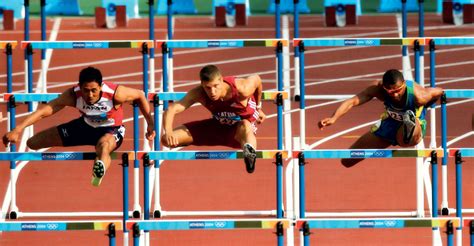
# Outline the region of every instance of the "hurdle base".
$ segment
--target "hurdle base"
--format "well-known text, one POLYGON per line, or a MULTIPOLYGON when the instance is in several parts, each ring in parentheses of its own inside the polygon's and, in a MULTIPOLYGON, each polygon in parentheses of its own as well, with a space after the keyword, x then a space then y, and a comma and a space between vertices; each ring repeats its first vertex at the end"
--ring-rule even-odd
POLYGON ((256 216, 276 216, 277 214, 276 210, 271 210, 267 211, 161 211, 161 217, 170 216, 251 216, 249 215, 256 216))
POLYGON ((14 220, 18 219, 18 212, 16 211, 10 211, 8 218, 14 220))
POLYGON ((141 217, 141 212, 137 210, 134 210, 132 213, 132 217, 136 219, 141 217))
MULTIPOLYGON (((442 208, 446 210, 448 214, 444 214, 442 215, 456 214, 457 210, 456 208, 442 208)), ((474 213, 474 209, 464 208, 461 210, 461 214, 472 214, 474 213)))
POLYGON ((440 212, 441 215, 449 215, 450 213, 450 209, 445 207, 446 208, 442 208, 440 212))
POLYGON ((408 211, 406 212, 306 212, 305 215, 307 217, 417 217, 418 214, 417 211, 408 211))
POLYGON ((162 211, 156 210, 153 212, 153 217, 156 218, 161 218, 162 217, 161 212, 162 211))

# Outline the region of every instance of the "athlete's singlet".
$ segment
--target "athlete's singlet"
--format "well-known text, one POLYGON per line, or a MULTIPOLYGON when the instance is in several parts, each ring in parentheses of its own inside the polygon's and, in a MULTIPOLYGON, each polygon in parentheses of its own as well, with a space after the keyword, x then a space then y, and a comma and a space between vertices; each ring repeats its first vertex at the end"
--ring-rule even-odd
POLYGON ((385 110, 381 117, 380 121, 373 126, 371 130, 374 134, 385 139, 389 141, 394 145, 397 145, 396 135, 398 128, 402 125, 403 117, 404 113, 408 110, 412 110, 415 114, 415 115, 419 120, 423 136, 426 128, 426 122, 425 117, 426 109, 422 106, 416 106, 415 102, 414 87, 414 82, 407 79, 406 84, 406 100, 405 105, 401 108, 396 107, 389 96, 384 100, 385 110))
POLYGON ((93 127, 108 127, 121 126, 123 118, 123 110, 121 105, 115 109, 113 97, 118 86, 112 83, 107 82, 103 82, 102 87, 101 97, 96 103, 92 104, 88 104, 83 100, 81 91, 79 85, 74 87, 74 91, 76 98, 76 108, 80 111, 85 122, 89 125, 93 127))

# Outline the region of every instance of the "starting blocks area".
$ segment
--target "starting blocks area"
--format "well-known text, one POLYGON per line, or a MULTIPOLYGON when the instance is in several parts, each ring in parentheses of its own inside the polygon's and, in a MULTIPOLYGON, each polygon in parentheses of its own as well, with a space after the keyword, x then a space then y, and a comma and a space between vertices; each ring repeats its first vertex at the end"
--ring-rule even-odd
POLYGON ((139 18, 138 0, 102 0, 102 7, 95 7, 95 23, 96 27, 101 28, 105 28, 126 27, 129 18, 139 18))
POLYGON ((248 18, 247 18, 250 14, 250 7, 249 0, 213 0, 213 12, 215 19, 215 25, 218 27, 233 27, 237 25, 240 26, 246 26, 248 18))
POLYGON ((25 12, 23 1, 16 1, 2 0, 4 1, 0 1, 0 29, 7 30, 14 30, 15 28, 15 19, 19 19, 24 18, 25 12))
POLYGON ((449 24, 460 25, 472 23, 474 22, 474 0, 453 0, 451 1, 443 1, 442 6, 442 17, 443 23, 449 24))

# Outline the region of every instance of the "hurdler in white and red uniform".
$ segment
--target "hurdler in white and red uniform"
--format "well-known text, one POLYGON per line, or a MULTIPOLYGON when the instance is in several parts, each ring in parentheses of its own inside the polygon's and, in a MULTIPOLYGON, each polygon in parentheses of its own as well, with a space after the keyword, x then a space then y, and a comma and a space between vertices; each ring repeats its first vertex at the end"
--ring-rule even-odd
POLYGON ((192 136, 193 140, 193 145, 202 146, 217 146, 222 145, 236 148, 240 148, 241 144, 235 139, 235 134, 236 130, 235 125, 242 120, 246 119, 250 122, 254 133, 257 131, 256 122, 259 116, 256 103, 256 100, 254 96, 249 97, 245 107, 240 101, 238 92, 235 83, 235 76, 228 76, 223 78, 224 83, 226 83, 230 86, 232 96, 230 100, 218 100, 214 101, 206 97, 203 106, 209 110, 212 114, 212 118, 198 121, 189 122, 184 124, 192 136))
POLYGON ((79 85, 76 85, 73 89, 76 104, 75 106, 80 112, 83 115, 79 118, 58 126, 58 131, 65 146, 88 145, 96 145, 97 141, 106 133, 114 135, 117 144, 116 149, 120 146, 123 140, 125 133, 125 129, 122 124, 123 118, 123 110, 122 105, 115 105, 114 100, 114 96, 118 85, 108 82, 103 82, 101 95, 99 100, 93 104, 88 104, 84 99, 79 85))

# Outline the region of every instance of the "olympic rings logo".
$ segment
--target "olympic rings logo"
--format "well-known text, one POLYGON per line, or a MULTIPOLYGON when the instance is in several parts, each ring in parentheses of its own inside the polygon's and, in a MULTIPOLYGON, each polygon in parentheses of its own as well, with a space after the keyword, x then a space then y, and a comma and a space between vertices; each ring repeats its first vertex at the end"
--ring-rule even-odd
POLYGON ((215 224, 215 227, 220 228, 224 228, 226 226, 226 222, 224 221, 217 221, 213 224, 215 224))
POLYGON ((396 221, 392 220, 386 220, 385 222, 384 220, 384 225, 387 227, 395 227, 396 223, 396 221))
POLYGON ((58 229, 59 225, 56 223, 49 223, 46 225, 47 229, 51 230, 55 230, 58 229))

